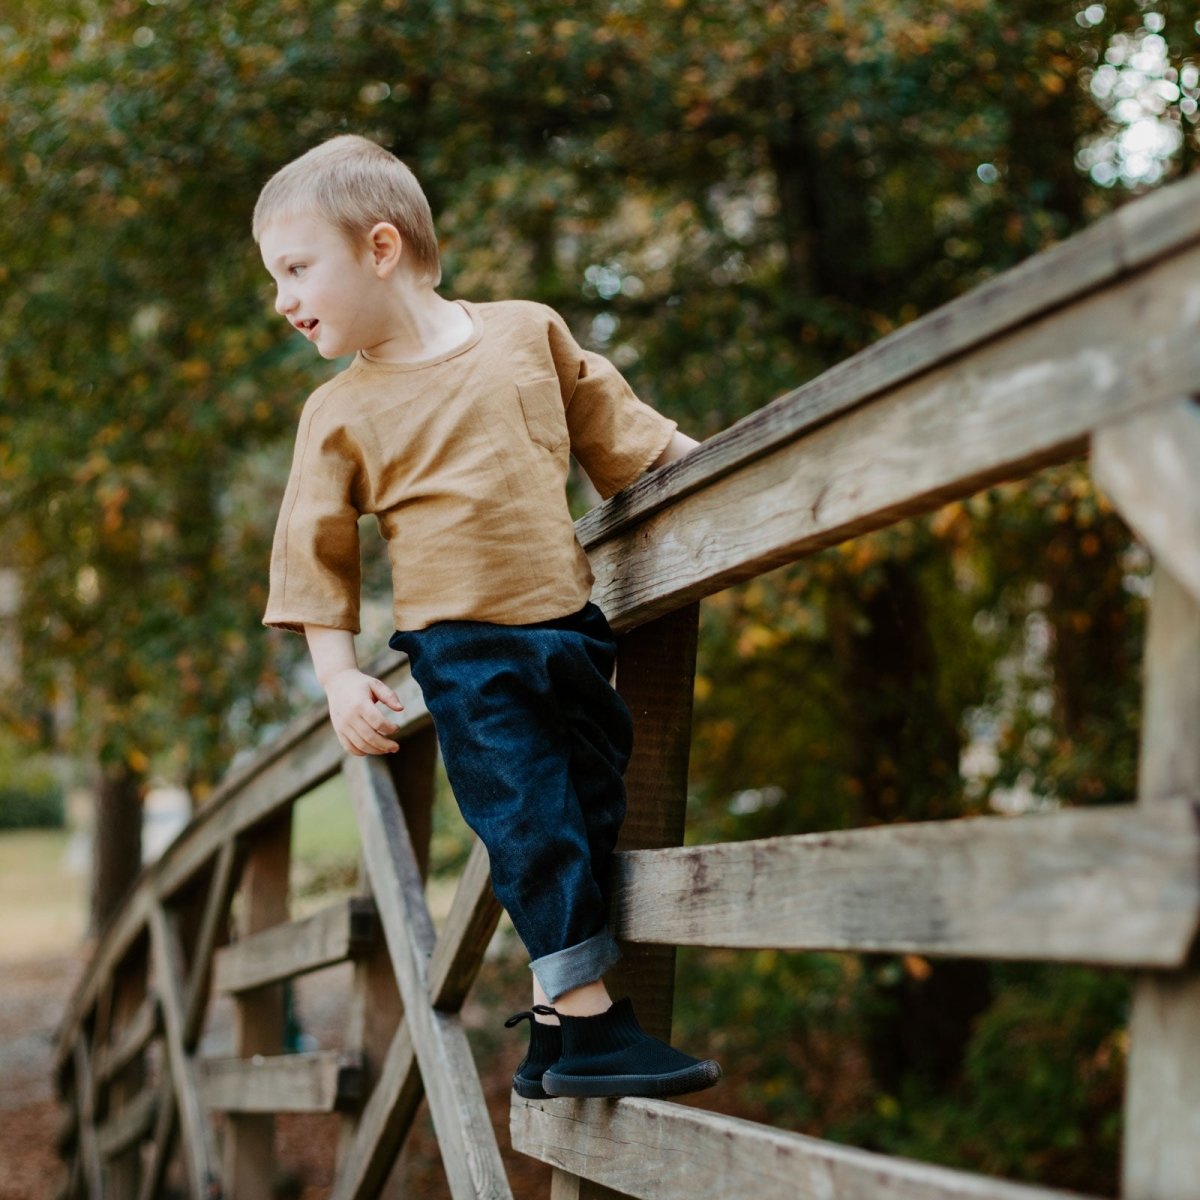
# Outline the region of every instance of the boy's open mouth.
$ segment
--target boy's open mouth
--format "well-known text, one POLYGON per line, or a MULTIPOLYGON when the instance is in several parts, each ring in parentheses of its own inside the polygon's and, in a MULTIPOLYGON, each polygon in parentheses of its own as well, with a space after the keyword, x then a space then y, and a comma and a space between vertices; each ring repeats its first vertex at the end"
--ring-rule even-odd
POLYGON ((312 335, 319 323, 318 319, 305 319, 297 322, 296 326, 305 336, 311 340, 312 335))

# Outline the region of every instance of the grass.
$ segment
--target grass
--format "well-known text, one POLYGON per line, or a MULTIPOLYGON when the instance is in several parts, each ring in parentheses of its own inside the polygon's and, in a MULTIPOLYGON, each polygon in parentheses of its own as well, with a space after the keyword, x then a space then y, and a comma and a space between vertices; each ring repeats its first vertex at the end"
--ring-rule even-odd
POLYGON ((298 802, 294 807, 292 851, 295 858, 304 861, 339 860, 357 860, 359 841, 352 805, 343 777, 339 772, 298 802))
MULTIPOLYGON (((293 916, 302 917, 341 896, 356 893, 359 856, 359 837, 352 804, 343 777, 340 772, 296 803, 293 814, 291 882, 293 916)), ((432 875, 427 888, 427 899, 436 925, 440 925, 447 912, 471 841, 443 778, 439 778, 434 820, 432 855, 432 875)))
POLYGON ((71 871, 66 864, 66 853, 71 834, 64 830, 19 830, 0 833, 0 961, 67 953, 77 949, 85 931, 88 881, 86 875, 71 871))

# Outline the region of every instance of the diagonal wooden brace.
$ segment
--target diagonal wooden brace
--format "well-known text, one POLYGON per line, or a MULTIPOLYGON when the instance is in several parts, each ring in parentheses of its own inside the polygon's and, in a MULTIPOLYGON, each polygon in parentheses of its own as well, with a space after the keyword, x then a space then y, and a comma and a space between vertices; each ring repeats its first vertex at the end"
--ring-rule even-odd
MULTIPOLYGON (((182 1042, 187 1056, 194 1052, 203 1025, 209 973, 221 923, 227 915, 237 883, 239 859, 238 843, 231 841, 224 844, 219 852, 208 894, 182 1004, 182 1042)), ((171 1071, 166 1071, 160 1085, 151 1155, 138 1200, 153 1200, 158 1195, 169 1158, 176 1127, 177 1107, 174 1098, 174 1079, 171 1071)))
MULTIPOLYGON (((149 918, 153 959, 162 1000, 167 1058, 174 1101, 181 1129, 187 1185, 192 1200, 215 1200, 221 1193, 214 1166, 215 1154, 208 1125, 201 1104, 194 1062, 186 1044, 186 1019, 187 999, 184 986, 184 959, 177 932, 172 926, 159 901, 151 906, 149 918)), ((169 1131, 164 1140, 169 1141, 169 1131)))
MULTIPOLYGON (((511 1196, 472 1054, 458 1015, 435 1010, 430 990, 430 961, 437 937, 425 903, 421 874, 386 764, 372 756, 348 758, 344 767, 360 831, 364 860, 404 1004, 405 1022, 396 1036, 411 1038, 437 1134, 450 1189, 455 1200, 508 1200, 511 1196)), ((403 1044, 397 1045, 397 1058, 403 1058, 403 1044)))

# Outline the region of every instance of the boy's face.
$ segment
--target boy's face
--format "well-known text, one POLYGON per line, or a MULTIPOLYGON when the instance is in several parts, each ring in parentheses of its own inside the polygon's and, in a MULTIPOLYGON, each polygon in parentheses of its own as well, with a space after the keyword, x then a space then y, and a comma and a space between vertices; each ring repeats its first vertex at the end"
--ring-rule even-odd
POLYGON ((380 282, 367 239, 358 254, 340 230, 314 214, 277 217, 264 228, 259 243, 264 264, 277 285, 276 309, 316 347, 323 358, 330 359, 367 349, 388 337, 380 319, 383 306, 373 302, 380 282))

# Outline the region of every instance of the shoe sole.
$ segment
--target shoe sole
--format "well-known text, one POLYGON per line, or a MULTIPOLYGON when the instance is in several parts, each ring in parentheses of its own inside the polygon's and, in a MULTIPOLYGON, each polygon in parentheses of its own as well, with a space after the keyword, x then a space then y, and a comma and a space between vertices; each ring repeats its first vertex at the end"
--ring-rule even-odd
POLYGON ((513 1090, 522 1097, 528 1099, 546 1099, 548 1095, 541 1083, 514 1076, 513 1081, 513 1090))
POLYGON ((628 1075, 594 1076, 560 1075, 548 1070, 543 1077, 542 1086, 548 1096, 579 1098, 612 1097, 629 1097, 658 1098, 695 1092, 715 1085, 721 1077, 721 1068, 714 1060, 706 1060, 676 1072, 660 1075, 628 1075))

